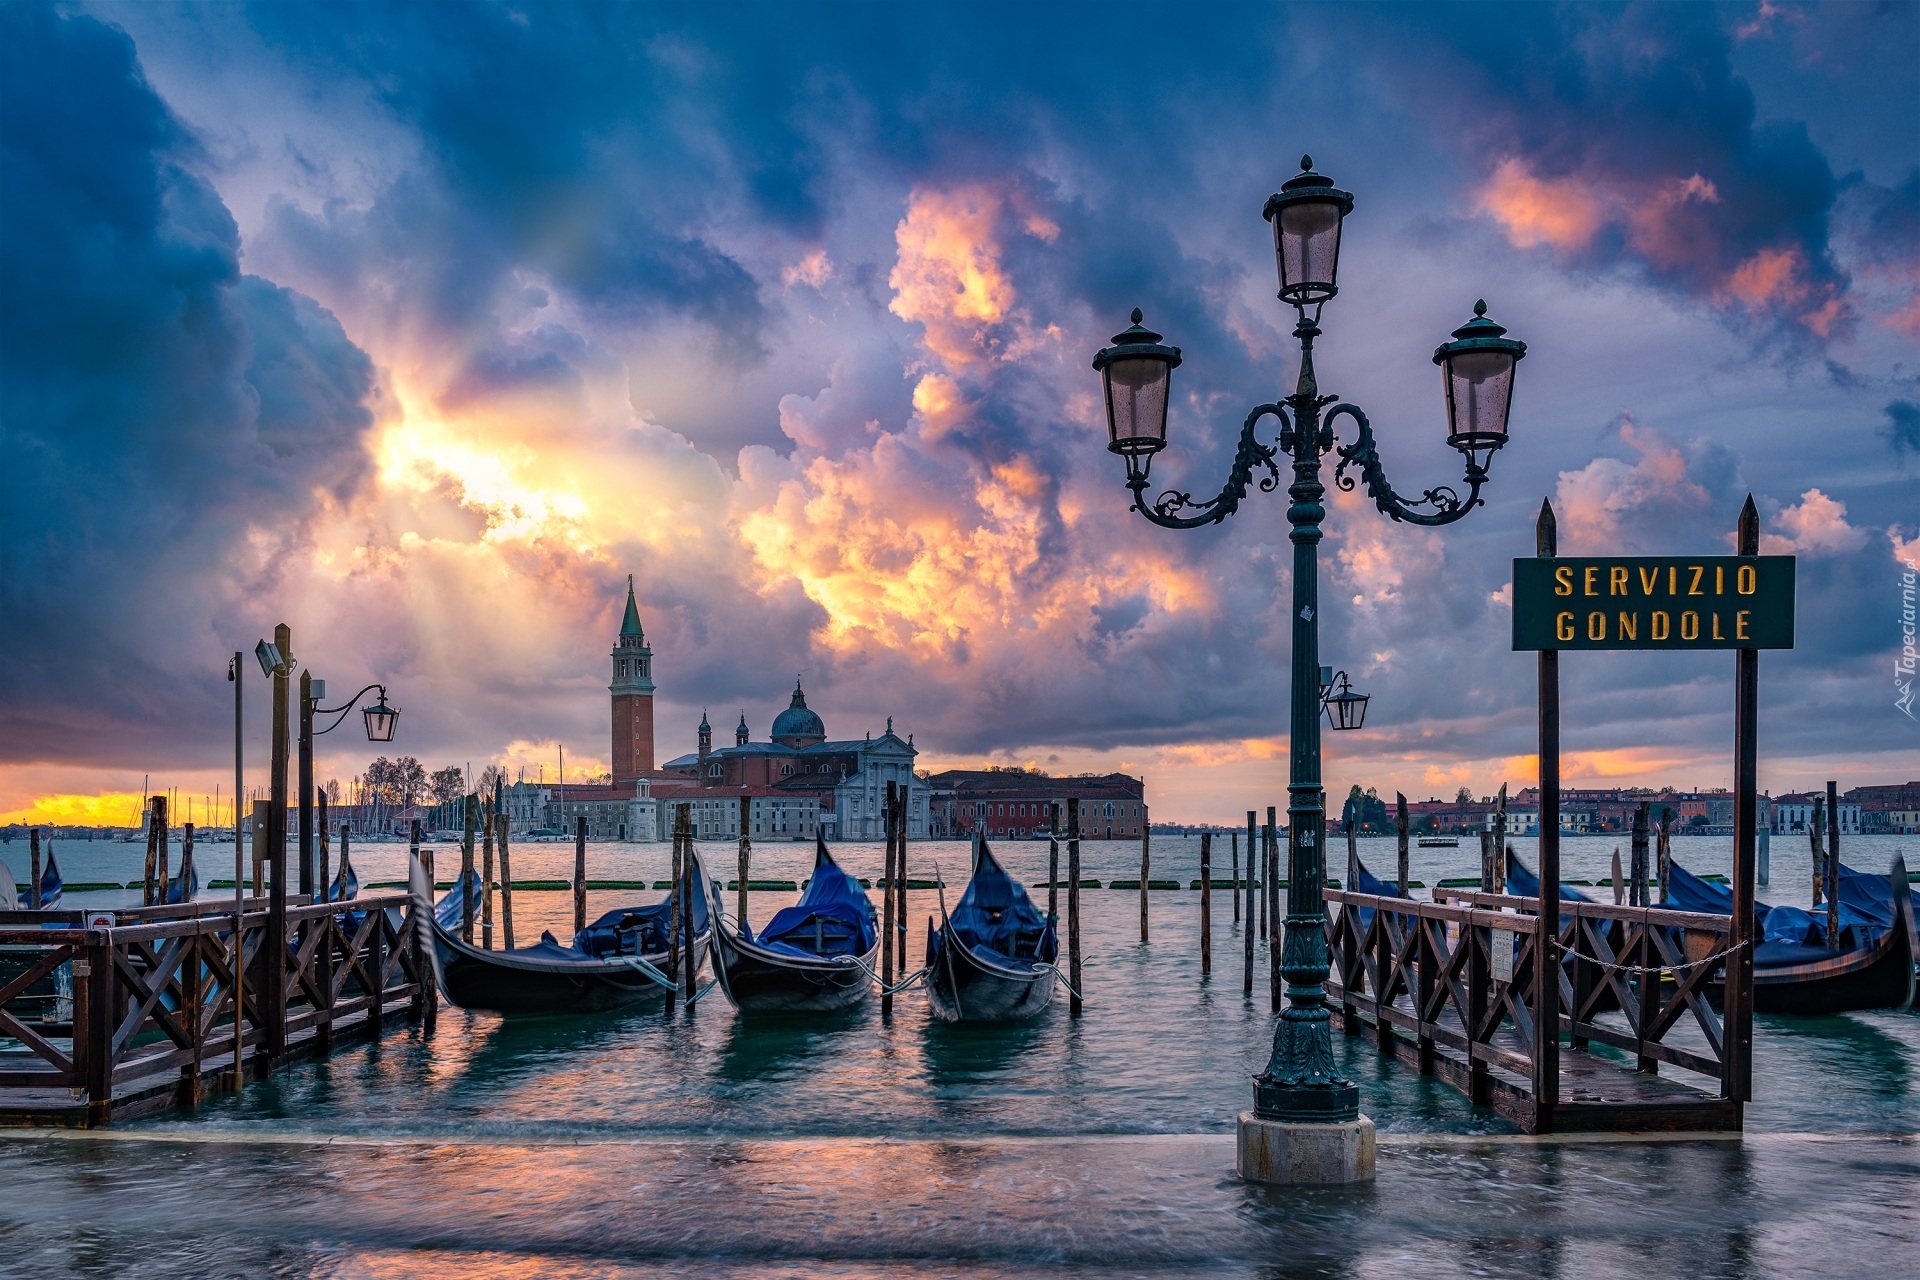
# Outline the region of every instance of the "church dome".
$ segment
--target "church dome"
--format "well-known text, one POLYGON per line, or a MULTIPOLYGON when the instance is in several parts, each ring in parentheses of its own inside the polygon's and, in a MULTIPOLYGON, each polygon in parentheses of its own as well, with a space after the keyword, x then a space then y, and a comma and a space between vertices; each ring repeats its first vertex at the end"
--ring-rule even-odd
POLYGON ((804 747, 824 740, 826 736, 822 719, 806 705, 803 691, 797 681, 789 708, 779 714, 773 723, 770 736, 774 742, 791 747, 804 747))

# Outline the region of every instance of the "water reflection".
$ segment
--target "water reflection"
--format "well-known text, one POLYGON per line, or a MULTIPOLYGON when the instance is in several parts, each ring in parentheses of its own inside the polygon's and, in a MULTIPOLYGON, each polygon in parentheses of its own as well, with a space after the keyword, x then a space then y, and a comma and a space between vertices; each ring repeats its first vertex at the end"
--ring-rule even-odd
POLYGON ((375 1148, 44 1139, 0 1138, 0 1237, 30 1242, 34 1274, 122 1274, 131 1259, 163 1258, 170 1274, 347 1275, 640 1275, 861 1277, 931 1269, 949 1276, 1034 1274, 1235 1276, 1738 1277, 1787 1274, 1908 1275, 1920 1150, 1889 1139, 1539 1145, 1517 1142, 1390 1142, 1382 1147, 1378 1183, 1362 1188, 1249 1188, 1230 1177, 1231 1143, 1220 1138, 912 1141, 699 1139, 563 1147, 440 1141, 375 1148))
POLYGON ((875 1016, 863 1006, 829 1012, 781 1015, 747 1018, 731 1012, 731 1023, 711 1072, 714 1078, 729 1084, 776 1083, 819 1069, 830 1069, 831 1060, 855 1044, 848 1037, 870 1037, 875 1016))

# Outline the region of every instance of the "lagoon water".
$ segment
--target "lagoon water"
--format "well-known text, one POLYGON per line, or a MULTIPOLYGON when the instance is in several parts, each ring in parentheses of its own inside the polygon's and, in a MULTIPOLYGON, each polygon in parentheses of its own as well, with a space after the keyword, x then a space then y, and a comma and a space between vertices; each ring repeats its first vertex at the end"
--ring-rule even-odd
MULTIPOLYGON (((1066 1270, 1093 1275, 1913 1275, 1920 1228, 1920 1014, 1888 1012, 1809 1020, 1760 1018, 1746 1140, 1614 1143, 1527 1140, 1490 1112, 1335 1033, 1336 1048, 1382 1133, 1379 1180, 1370 1188, 1304 1192, 1251 1189, 1233 1180, 1231 1132, 1273 1033, 1260 945, 1253 998, 1242 996, 1243 939, 1224 889, 1214 894, 1214 974, 1198 969, 1199 892, 1154 891, 1152 943, 1138 942, 1137 892, 1084 889, 1087 1011, 1070 1020, 1064 1000, 1029 1025, 956 1028, 930 1025, 921 993, 824 1021, 743 1022, 716 989, 691 1012, 512 1021, 445 1008, 430 1042, 411 1032, 289 1070, 201 1108, 92 1135, 0 1136, 0 1274, 397 1275, 1000 1275, 1066 1270)), ((136 877, 139 847, 61 842, 58 855, 69 882, 136 877)), ((667 845, 592 845, 591 879, 664 879, 667 845)), ((1805 904, 1809 865, 1804 843, 1777 838, 1767 899, 1805 904)), ((514 906, 521 941, 570 923, 567 893, 521 892, 514 906)), ((515 879, 563 879, 571 875, 571 844, 515 844, 515 879)), ((964 883, 964 844, 913 843, 908 875, 964 883)), ((1137 843, 1088 842, 1082 874, 1105 881, 1139 875, 1137 843)), ((1427 882, 1475 870, 1477 847, 1413 851, 1413 876, 1427 882)), ((1604 877, 1616 839, 1565 840, 1567 878, 1604 877)), ((757 845, 754 877, 801 879, 810 845, 757 845)), ((1197 839, 1155 838, 1154 878, 1196 877, 1197 839)), ((353 853, 363 881, 401 878, 405 846, 369 842, 353 853)), ((1843 843, 1849 865, 1876 869, 1920 840, 1861 836, 1843 843)), ((1696 872, 1728 870, 1729 840, 1677 839, 1674 856, 1696 872)), ((995 846, 1021 880, 1045 880, 1046 843, 995 846)), ((910 955, 919 956, 937 894, 912 891, 910 955)), ((850 872, 874 877, 881 847, 849 844, 835 851, 850 872)), ((199 849, 202 879, 231 874, 231 845, 199 849)), ((1362 856, 1377 873, 1392 872, 1393 842, 1363 840, 1362 856)), ((731 845, 702 846, 711 873, 733 876, 731 845)), ((592 893, 589 913, 655 894, 592 893)), ((793 895, 763 892, 750 909, 759 921, 793 895)), ((1229 875, 1228 840, 1216 838, 1214 875, 1229 875)))

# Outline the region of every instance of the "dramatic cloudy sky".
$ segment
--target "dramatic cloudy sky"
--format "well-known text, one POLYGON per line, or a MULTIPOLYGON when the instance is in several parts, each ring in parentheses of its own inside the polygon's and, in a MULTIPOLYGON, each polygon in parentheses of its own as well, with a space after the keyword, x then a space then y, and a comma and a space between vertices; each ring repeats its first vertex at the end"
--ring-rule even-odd
MULTIPOLYGON (((1551 495, 1568 553, 1722 551, 1750 491, 1774 549, 1799 555, 1799 647, 1763 658, 1762 785, 1904 779, 1920 772, 1920 724, 1896 706, 1901 560, 1920 561, 1920 189, 1916 135, 1920 26, 1913 3, 1194 7, 1144 19, 1113 5, 26 4, 0 3, 0 327, 5 486, 0 509, 0 814, 127 816, 143 776, 201 794, 229 776, 228 653, 289 621, 298 657, 340 692, 384 679, 404 710, 399 747, 427 761, 605 767, 607 653, 630 572, 656 656, 661 756, 688 749, 701 711, 763 734, 798 673, 836 736, 897 724, 935 765, 989 761, 1145 772, 1161 817, 1210 818, 1284 800, 1287 550, 1282 502, 1257 499, 1224 528, 1175 535, 1130 517, 1087 362, 1136 304, 1185 352, 1161 475, 1211 493, 1244 409, 1289 388, 1295 368, 1260 205, 1305 152, 1358 197, 1319 361, 1322 386, 1368 408, 1396 484, 1414 491, 1456 476, 1430 353, 1480 296, 1530 349, 1486 510, 1440 534, 1390 524, 1350 495, 1335 498, 1323 556, 1324 654, 1374 697, 1365 731, 1330 741, 1329 779, 1424 795, 1532 781, 1532 657, 1509 651, 1508 565, 1551 495)), ((1569 777, 1710 786, 1729 779, 1731 656, 1568 659, 1569 777)), ((325 742, 320 776, 351 777, 370 755, 346 730, 325 742)), ((261 758, 266 698, 255 672, 250 735, 261 758)))

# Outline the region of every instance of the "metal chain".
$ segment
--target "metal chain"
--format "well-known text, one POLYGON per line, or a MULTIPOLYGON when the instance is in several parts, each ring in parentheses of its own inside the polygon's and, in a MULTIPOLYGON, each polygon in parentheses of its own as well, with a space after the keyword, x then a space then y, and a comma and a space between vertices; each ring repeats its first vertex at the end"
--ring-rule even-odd
POLYGON ((1572 955, 1577 962, 1589 964, 1607 971, 1644 976, 1692 969, 1707 965, 1728 957, 1749 944, 1745 942, 1737 943, 1697 960, 1658 966, 1648 966, 1603 962, 1594 957, 1571 951, 1556 939, 1550 945, 1563 955, 1572 955))

